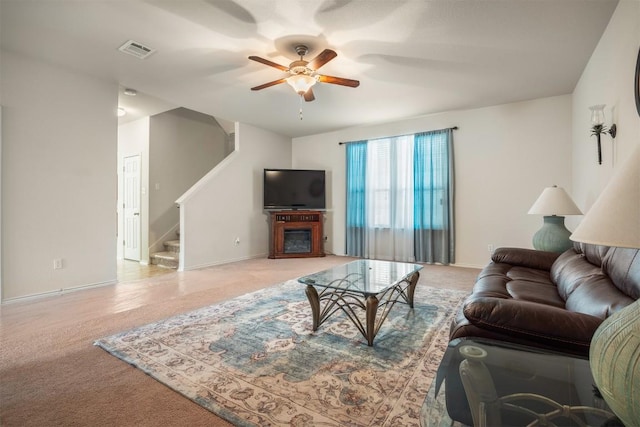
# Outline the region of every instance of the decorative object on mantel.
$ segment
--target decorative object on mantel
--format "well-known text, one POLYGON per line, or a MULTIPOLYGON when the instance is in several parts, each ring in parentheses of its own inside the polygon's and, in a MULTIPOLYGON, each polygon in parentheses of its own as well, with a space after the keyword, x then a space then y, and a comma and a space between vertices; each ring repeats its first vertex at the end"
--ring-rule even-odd
POLYGON ((540 250, 560 253, 565 251, 570 248, 572 244, 569 238, 571 234, 566 228, 564 222, 564 215, 581 215, 582 213, 570 197, 562 187, 554 186, 545 188, 542 193, 527 213, 532 214, 544 215, 544 222, 542 228, 535 233, 533 237, 533 245, 535 249, 540 250))
POLYGON ((591 129, 592 133, 591 134, 597 136, 598 162, 600 164, 602 164, 601 144, 601 134, 608 134, 615 139, 617 132, 617 128, 616 124, 613 124, 608 128, 604 125, 605 121, 605 117, 604 108, 607 104, 600 104, 589 107, 591 111, 591 121, 593 125, 591 129))
MULTIPOLYGON (((638 300, 607 318, 594 333, 590 349, 590 361, 592 373, 597 386, 608 405, 626 426, 640 426, 640 300, 638 300)), ((640 159, 640 146, 637 146, 631 156, 615 174, 570 238, 575 241, 621 248, 640 248, 640 159)))

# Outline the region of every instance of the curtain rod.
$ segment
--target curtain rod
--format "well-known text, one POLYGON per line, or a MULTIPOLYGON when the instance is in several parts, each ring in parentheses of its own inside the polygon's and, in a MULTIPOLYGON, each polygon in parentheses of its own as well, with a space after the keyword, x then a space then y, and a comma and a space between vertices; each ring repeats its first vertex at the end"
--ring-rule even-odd
MULTIPOLYGON (((442 130, 450 130, 448 129, 455 130, 459 130, 458 126, 453 126, 455 127, 446 128, 430 131, 425 131, 428 132, 436 132, 442 130)), ((415 135, 415 133, 412 134, 396 135, 388 137, 375 138, 375 139, 379 139, 396 137, 408 135, 415 135)), ((354 142, 358 142, 356 141, 349 141, 345 142, 338 142, 338 145, 343 145, 348 144, 354 142)), ((416 132, 419 133, 423 133, 421 132, 416 132)))

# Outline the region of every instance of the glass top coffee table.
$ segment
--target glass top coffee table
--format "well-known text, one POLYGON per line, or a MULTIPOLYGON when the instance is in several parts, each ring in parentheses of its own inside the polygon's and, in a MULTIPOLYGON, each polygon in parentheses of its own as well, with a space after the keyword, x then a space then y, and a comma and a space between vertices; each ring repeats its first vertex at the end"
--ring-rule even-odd
POLYGON ((394 305, 399 301, 406 303, 412 308, 415 288, 419 278, 419 272, 423 267, 418 264, 373 260, 357 260, 352 262, 299 278, 298 282, 306 285, 306 292, 312 311, 314 331, 335 312, 342 310, 366 339, 369 346, 373 345, 374 338, 394 305), (364 312, 364 323, 360 315, 364 312))
POLYGON ((450 342, 421 410, 421 427, 432 427, 472 425, 478 427, 493 426, 623 426, 610 410, 594 385, 588 359, 526 346, 483 338, 461 338, 450 342))

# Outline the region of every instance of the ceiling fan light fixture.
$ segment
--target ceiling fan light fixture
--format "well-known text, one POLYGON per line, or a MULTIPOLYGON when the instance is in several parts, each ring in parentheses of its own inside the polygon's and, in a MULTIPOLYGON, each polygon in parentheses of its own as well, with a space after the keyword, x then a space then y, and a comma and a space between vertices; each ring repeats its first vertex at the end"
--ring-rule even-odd
POLYGON ((276 68, 289 74, 289 77, 283 78, 262 84, 251 88, 252 91, 260 90, 286 82, 290 85, 299 96, 306 102, 314 101, 315 97, 311 87, 317 83, 326 83, 340 85, 354 88, 359 86, 360 81, 325 75, 316 73, 318 69, 337 56, 336 52, 330 49, 325 49, 309 62, 303 59, 309 49, 303 45, 298 45, 295 49, 300 56, 299 60, 294 61, 287 67, 257 56, 249 56, 248 59, 276 68))
POLYGON ((317 81, 317 79, 309 75, 305 74, 297 74, 286 78, 287 83, 294 89, 294 91, 300 95, 304 95, 317 81))

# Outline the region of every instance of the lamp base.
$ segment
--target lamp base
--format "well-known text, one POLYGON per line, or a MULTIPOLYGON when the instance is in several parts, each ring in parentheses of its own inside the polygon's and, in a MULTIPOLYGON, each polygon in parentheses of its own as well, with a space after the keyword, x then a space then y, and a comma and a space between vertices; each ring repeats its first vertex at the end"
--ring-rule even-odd
POLYGON ((569 239, 571 232, 567 230, 564 224, 564 216, 544 216, 544 222, 542 228, 534 234, 532 242, 535 249, 537 250, 561 253, 571 248, 573 245, 572 241, 569 239))
POLYGON ((595 382, 605 400, 611 409, 626 426, 640 426, 640 371, 638 367, 640 363, 640 300, 613 314, 604 321, 596 331, 592 339, 589 359, 592 372, 595 382))

